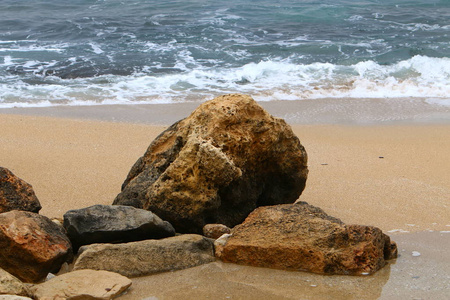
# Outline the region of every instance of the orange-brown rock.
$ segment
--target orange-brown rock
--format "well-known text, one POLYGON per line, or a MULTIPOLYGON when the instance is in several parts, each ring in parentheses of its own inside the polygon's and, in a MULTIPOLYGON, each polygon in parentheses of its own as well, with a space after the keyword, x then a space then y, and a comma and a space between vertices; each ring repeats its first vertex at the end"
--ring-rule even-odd
POLYGON ((396 245, 390 241, 389 237, 376 227, 359 225, 346 225, 338 219, 329 216, 321 209, 310 205, 304 202, 294 204, 282 205, 258 208, 248 216, 244 223, 233 228, 232 235, 217 243, 216 254, 222 261, 255 266, 282 269, 306 271, 323 274, 342 274, 353 275, 374 273, 385 265, 387 259, 396 258, 396 245))
POLYGON ((122 192, 116 197, 114 204, 129 205, 150 210, 173 225, 178 233, 201 233, 204 225, 210 223, 219 223, 232 227, 242 222, 249 213, 259 206, 289 203, 293 203, 303 191, 307 175, 307 155, 299 140, 284 120, 273 117, 248 96, 234 94, 219 97, 202 104, 188 117, 174 124, 152 142, 144 156, 139 159, 132 168, 122 187, 122 192))
POLYGON ((59 226, 46 217, 35 213, 16 210, 0 214, 0 267, 21 280, 27 282, 36 282, 45 278, 49 272, 56 272, 64 262, 71 258, 72 254, 71 244, 64 232, 63 228, 59 226))
POLYGON ((16 176, 9 170, 0 166, 0 213, 7 212, 13 210, 18 210, 29 211, 33 212, 38 213, 41 208, 40 203, 33 190, 31 185, 16 176))

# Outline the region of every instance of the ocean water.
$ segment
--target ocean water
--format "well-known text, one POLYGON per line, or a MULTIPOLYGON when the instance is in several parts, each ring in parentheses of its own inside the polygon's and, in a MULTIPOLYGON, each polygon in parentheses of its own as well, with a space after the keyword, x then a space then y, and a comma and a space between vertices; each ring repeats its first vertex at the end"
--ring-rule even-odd
POLYGON ((0 107, 30 107, 64 105, 91 105, 112 104, 200 102, 225 93, 246 93, 261 101, 330 98, 425 98, 431 103, 450 105, 450 0, 258 0, 253 1, 237 0, 220 1, 194 0, 70 0, 0 0, 0 107))

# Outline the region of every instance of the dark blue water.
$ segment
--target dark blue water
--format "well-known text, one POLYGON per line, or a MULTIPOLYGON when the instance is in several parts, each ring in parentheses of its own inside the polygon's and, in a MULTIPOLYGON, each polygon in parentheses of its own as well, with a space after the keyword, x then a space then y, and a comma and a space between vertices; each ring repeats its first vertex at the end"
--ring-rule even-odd
POLYGON ((260 100, 296 99, 311 98, 422 97, 447 101, 450 95, 450 0, 426 0, 332 1, 244 1, 240 0, 218 1, 73 0, 69 1, 0 0, 0 107, 18 106, 71 105, 125 103, 167 103, 189 101, 202 101, 219 94, 234 92, 248 93, 260 100))

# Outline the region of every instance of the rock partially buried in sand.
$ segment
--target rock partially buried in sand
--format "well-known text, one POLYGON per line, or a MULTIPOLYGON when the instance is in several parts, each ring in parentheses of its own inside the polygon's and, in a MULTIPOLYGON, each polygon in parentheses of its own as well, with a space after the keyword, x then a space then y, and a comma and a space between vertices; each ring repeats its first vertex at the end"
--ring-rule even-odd
POLYGON ((199 106, 189 117, 174 124, 153 141, 144 155, 135 163, 122 187, 122 192, 116 197, 114 204, 129 205, 150 210, 171 223, 179 233, 201 233, 204 225, 210 223, 219 223, 232 227, 242 222, 249 213, 259 206, 288 203, 294 202, 304 189, 307 176, 307 155, 299 140, 285 121, 271 116, 249 96, 235 94, 218 97, 199 106))
POLYGON ((40 202, 36 196, 31 185, 16 176, 9 170, 0 166, 0 213, 16 210, 29 211, 33 212, 38 213, 41 208, 40 202))
POLYGON ((57 271, 63 263, 72 258, 72 249, 71 244, 63 229, 46 217, 35 213, 20 211, 12 211, 0 214, 0 267, 17 277, 21 280, 27 282, 37 282, 44 279, 49 272, 57 271))
POLYGON ((36 285, 31 288, 34 298, 38 300, 57 299, 91 299, 106 300, 115 298, 131 286, 132 282, 131 280, 119 274, 107 271, 85 270, 78 270, 55 277, 43 283, 36 285))
POLYGON ((176 270, 184 269, 211 262, 215 260, 212 240, 199 235, 187 234, 158 240, 150 240, 119 244, 96 244, 80 247, 80 253, 74 265, 74 270, 87 269, 106 270, 118 273, 128 277, 135 277, 176 270))
POLYGON ((171 224, 162 220, 152 212, 128 206, 112 205, 96 205, 86 208, 68 211, 64 216, 64 226, 76 252, 80 246, 96 243, 119 243, 144 240, 147 239, 157 239, 169 237, 175 235, 175 231, 171 224))
POLYGON ((329 216, 319 208, 301 202, 290 205, 281 205, 258 208, 248 216, 244 223, 233 228, 231 236, 225 236, 216 242, 216 256, 225 262, 229 262, 248 265, 281 269, 306 271, 323 274, 336 274, 351 275, 372 274, 384 266, 387 260, 396 257, 397 249, 395 243, 391 243, 390 238, 376 227, 359 225, 345 225, 338 219, 329 216))

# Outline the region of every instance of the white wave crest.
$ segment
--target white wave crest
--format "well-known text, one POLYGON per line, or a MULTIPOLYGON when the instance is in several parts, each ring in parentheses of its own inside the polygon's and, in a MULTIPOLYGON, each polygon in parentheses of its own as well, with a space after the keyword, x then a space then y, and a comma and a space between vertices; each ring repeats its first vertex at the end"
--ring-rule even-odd
MULTIPOLYGON (((89 78, 63 79, 49 76, 45 79, 49 84, 30 84, 13 78, 0 85, 0 107, 44 105, 79 105, 83 103, 87 105, 112 103, 121 104, 144 103, 173 103, 189 101, 201 101, 219 94, 240 92, 251 94, 258 100, 284 100, 330 98, 394 98, 413 97, 429 99, 428 103, 432 104, 447 105, 450 93, 450 59, 419 56, 390 65, 382 65, 372 61, 366 61, 351 65, 337 65, 329 63, 296 64, 289 61, 264 61, 257 63, 250 63, 237 68, 219 69, 198 67, 187 50, 183 55, 184 61, 177 66, 181 71, 177 73, 160 73, 142 72, 127 76, 119 76, 107 75, 89 78)), ((5 64, 12 63, 6 59, 5 64)))

